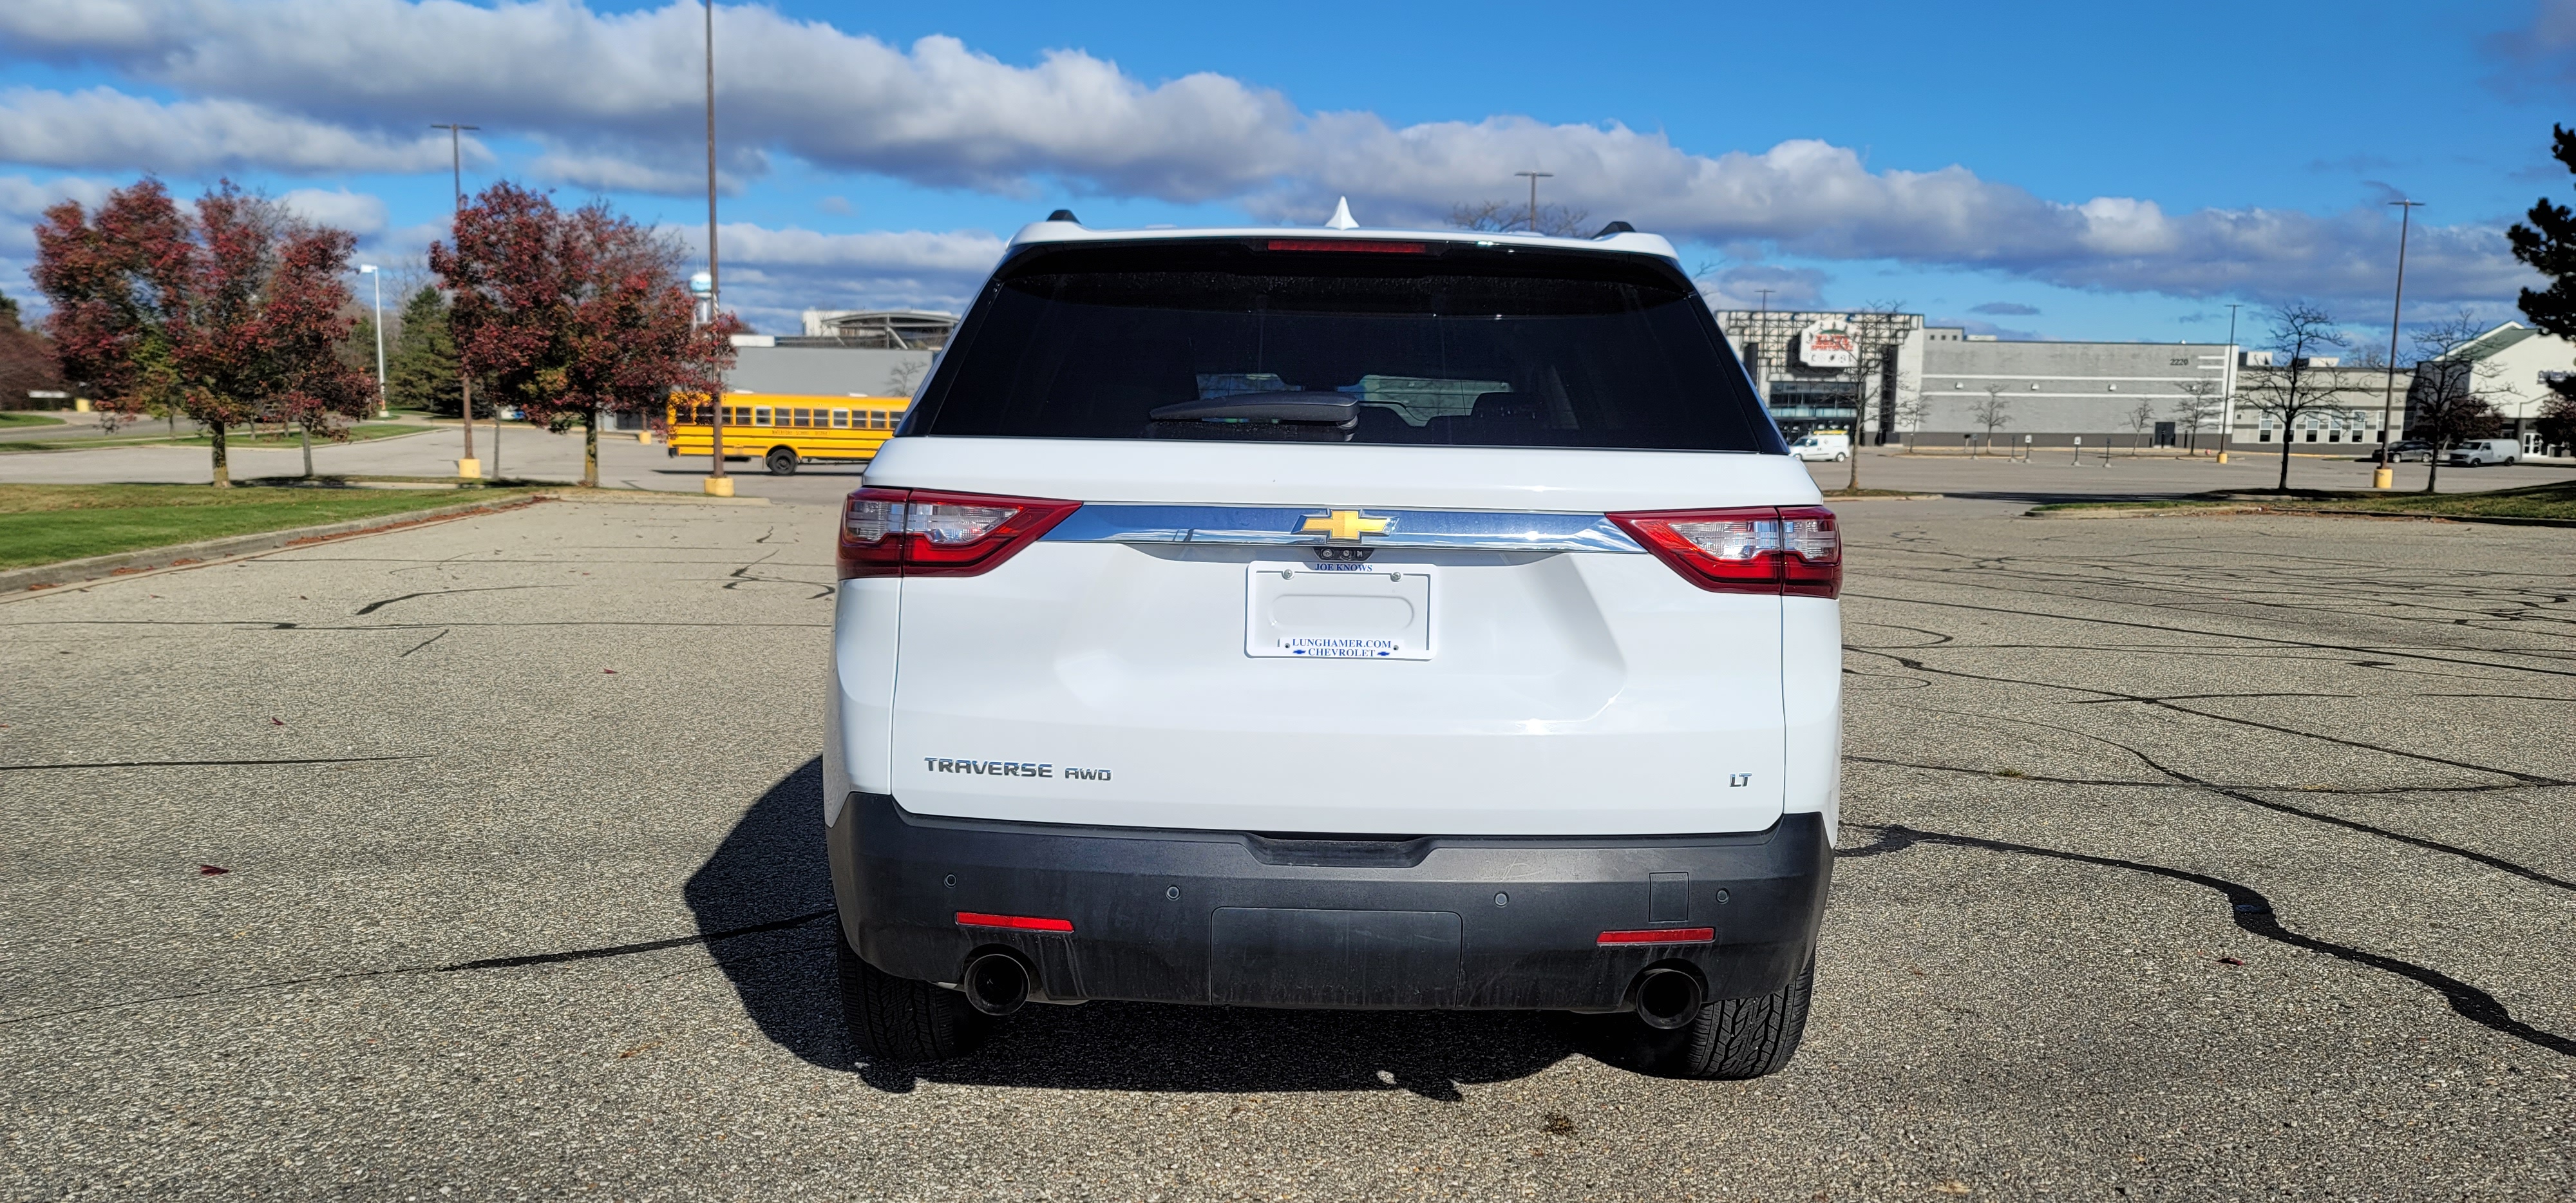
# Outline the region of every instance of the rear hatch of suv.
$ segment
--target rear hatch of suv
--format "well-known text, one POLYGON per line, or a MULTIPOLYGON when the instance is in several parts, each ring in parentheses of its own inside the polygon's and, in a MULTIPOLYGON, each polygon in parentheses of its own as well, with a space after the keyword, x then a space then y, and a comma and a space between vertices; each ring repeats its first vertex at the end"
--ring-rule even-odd
POLYGON ((1110 826, 1347 835, 1610 835, 1763 830, 1780 816, 1783 795, 1782 576, 1816 491, 1785 450, 1702 302, 1671 262, 1647 255, 1442 241, 1365 243, 1252 237, 1038 245, 1008 259, 968 316, 900 436, 885 444, 851 513, 861 560, 902 543, 959 549, 949 561, 902 568, 889 747, 893 795, 914 814, 1110 826))

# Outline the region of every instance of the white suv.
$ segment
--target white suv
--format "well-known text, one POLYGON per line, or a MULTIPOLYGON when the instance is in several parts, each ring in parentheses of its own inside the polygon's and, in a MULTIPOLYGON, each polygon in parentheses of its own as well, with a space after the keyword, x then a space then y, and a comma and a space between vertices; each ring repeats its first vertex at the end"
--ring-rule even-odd
POLYGON ((1593 240, 1490 233, 1287 229, 1094 231, 1063 213, 1019 232, 904 420, 843 510, 823 815, 842 932, 843 989, 853 1043, 872 1058, 923 1061, 962 1054, 1019 1005, 1108 999, 1275 1007, 1549 1009, 1587 1013, 1628 1061, 1662 1074, 1749 1078, 1785 1065, 1803 1032, 1840 788, 1840 535, 1665 239, 1616 225, 1593 240))

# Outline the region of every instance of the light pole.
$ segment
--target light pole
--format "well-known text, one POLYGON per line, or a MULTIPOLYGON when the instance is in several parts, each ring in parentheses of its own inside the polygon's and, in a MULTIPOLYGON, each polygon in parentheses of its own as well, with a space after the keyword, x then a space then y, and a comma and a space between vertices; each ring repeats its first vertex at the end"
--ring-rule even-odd
MULTIPOLYGON (((458 463, 458 477, 467 480, 481 479, 482 474, 474 446, 470 372, 462 362, 462 350, 460 346, 460 412, 463 434, 463 456, 458 463)), ((461 187, 461 131, 478 130, 479 126, 450 123, 432 123, 430 128, 446 129, 451 135, 451 160, 454 210, 460 220, 464 198, 461 187)), ((451 241, 456 235, 456 222, 451 223, 451 241)))
POLYGON ((2401 208, 2401 240, 2397 263, 2390 344, 2383 398, 2383 413, 2379 436, 2379 463, 2374 471, 2372 488, 2377 489, 2393 489, 2393 447, 2389 426, 2393 408, 2393 389, 2397 363, 2399 326, 2402 309, 2403 280, 2406 246, 2411 226, 2411 208, 2422 206, 2422 202, 2403 199, 2387 203, 2401 208))
POLYGON ((2230 304, 2229 360, 2224 366, 2224 376, 2227 383, 2227 390, 2222 410, 2218 449, 2214 457, 2214 463, 2223 465, 2229 462, 2229 446, 2232 435, 2233 411, 2233 386, 2237 373, 2236 359, 2243 353, 2236 345, 2237 317, 2241 304, 2230 304))
POLYGON ((379 389, 379 417, 389 417, 389 393, 387 389, 385 357, 382 326, 381 273, 378 265, 362 264, 359 268, 360 273, 371 277, 374 290, 374 329, 379 389))
POLYGON ((1538 171, 1521 171, 1513 174, 1530 179, 1529 228, 1533 234, 1539 233, 1536 221, 1536 200, 1538 180, 1544 178, 1552 178, 1553 173, 1538 171))
MULTIPOLYGON (((719 311, 720 278, 718 265, 717 154, 715 118, 715 64, 713 54, 713 0, 705 0, 705 101, 707 156, 708 264, 706 298, 709 325, 714 325, 719 311)), ((733 497, 735 488, 725 469, 725 417, 721 389, 708 397, 711 426, 711 464, 703 489, 707 495, 733 497)))

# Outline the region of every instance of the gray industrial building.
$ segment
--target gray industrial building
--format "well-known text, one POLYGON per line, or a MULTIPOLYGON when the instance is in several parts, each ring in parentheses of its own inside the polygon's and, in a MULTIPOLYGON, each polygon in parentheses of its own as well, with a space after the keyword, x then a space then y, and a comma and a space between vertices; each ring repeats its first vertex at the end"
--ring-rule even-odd
POLYGON ((2212 442, 2221 428, 2237 362, 2236 347, 2224 344, 2105 342, 2003 341, 1967 335, 1963 329, 1936 327, 1926 329, 1917 405, 1898 407, 1913 419, 1901 441, 1934 447, 1986 441, 1990 430, 1996 445, 2069 446, 2081 438, 2086 445, 2165 446, 2212 442))
MULTIPOLYGON (((1956 327, 1926 326, 1921 315, 1903 313, 1739 310, 1715 313, 1778 424, 1792 439, 1814 430, 1848 430, 1861 443, 1956 447, 1971 441, 2044 447, 2210 445, 2228 425, 2240 356, 2232 344, 2004 341, 1956 327)), ((2259 433, 2248 416, 2235 415, 2247 435, 2259 433)))
POLYGON ((725 374, 726 392, 815 396, 909 396, 932 361, 934 352, 854 345, 831 337, 740 335, 734 337, 736 363, 725 374))

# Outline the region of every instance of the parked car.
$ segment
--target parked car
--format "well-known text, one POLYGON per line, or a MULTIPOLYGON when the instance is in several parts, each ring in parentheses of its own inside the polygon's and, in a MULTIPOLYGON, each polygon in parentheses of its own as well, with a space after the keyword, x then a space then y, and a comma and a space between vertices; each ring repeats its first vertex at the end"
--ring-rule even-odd
POLYGON ((1090 230, 1064 212, 1019 231, 841 519, 821 811, 838 912, 842 996, 852 1045, 869 1058, 911 1062, 963 1055, 1023 1004, 1115 1000, 1261 1007, 1556 1010, 1591 1014, 1588 1027, 1654 1073, 1747 1079, 1785 1066, 1804 1032, 1839 802, 1841 553, 1837 520, 1774 426, 1670 242, 1617 223, 1593 239, 1454 230, 1090 230))
POLYGON ((2400 441, 2392 445, 2376 449, 2366 458, 2364 462, 2422 462, 2429 463, 2434 459, 2435 449, 2429 441, 2409 439, 2400 441))
POLYGON ((2515 463, 2519 458, 2520 446, 2516 440, 2507 438, 2464 441, 2451 447, 2446 457, 2446 463, 2456 466, 2486 466, 2515 463))
POLYGON ((1848 459, 1851 449, 1850 436, 1842 433, 1819 432, 1804 436, 1790 445, 1790 454, 1801 461, 1824 460, 1839 462, 1848 459))

